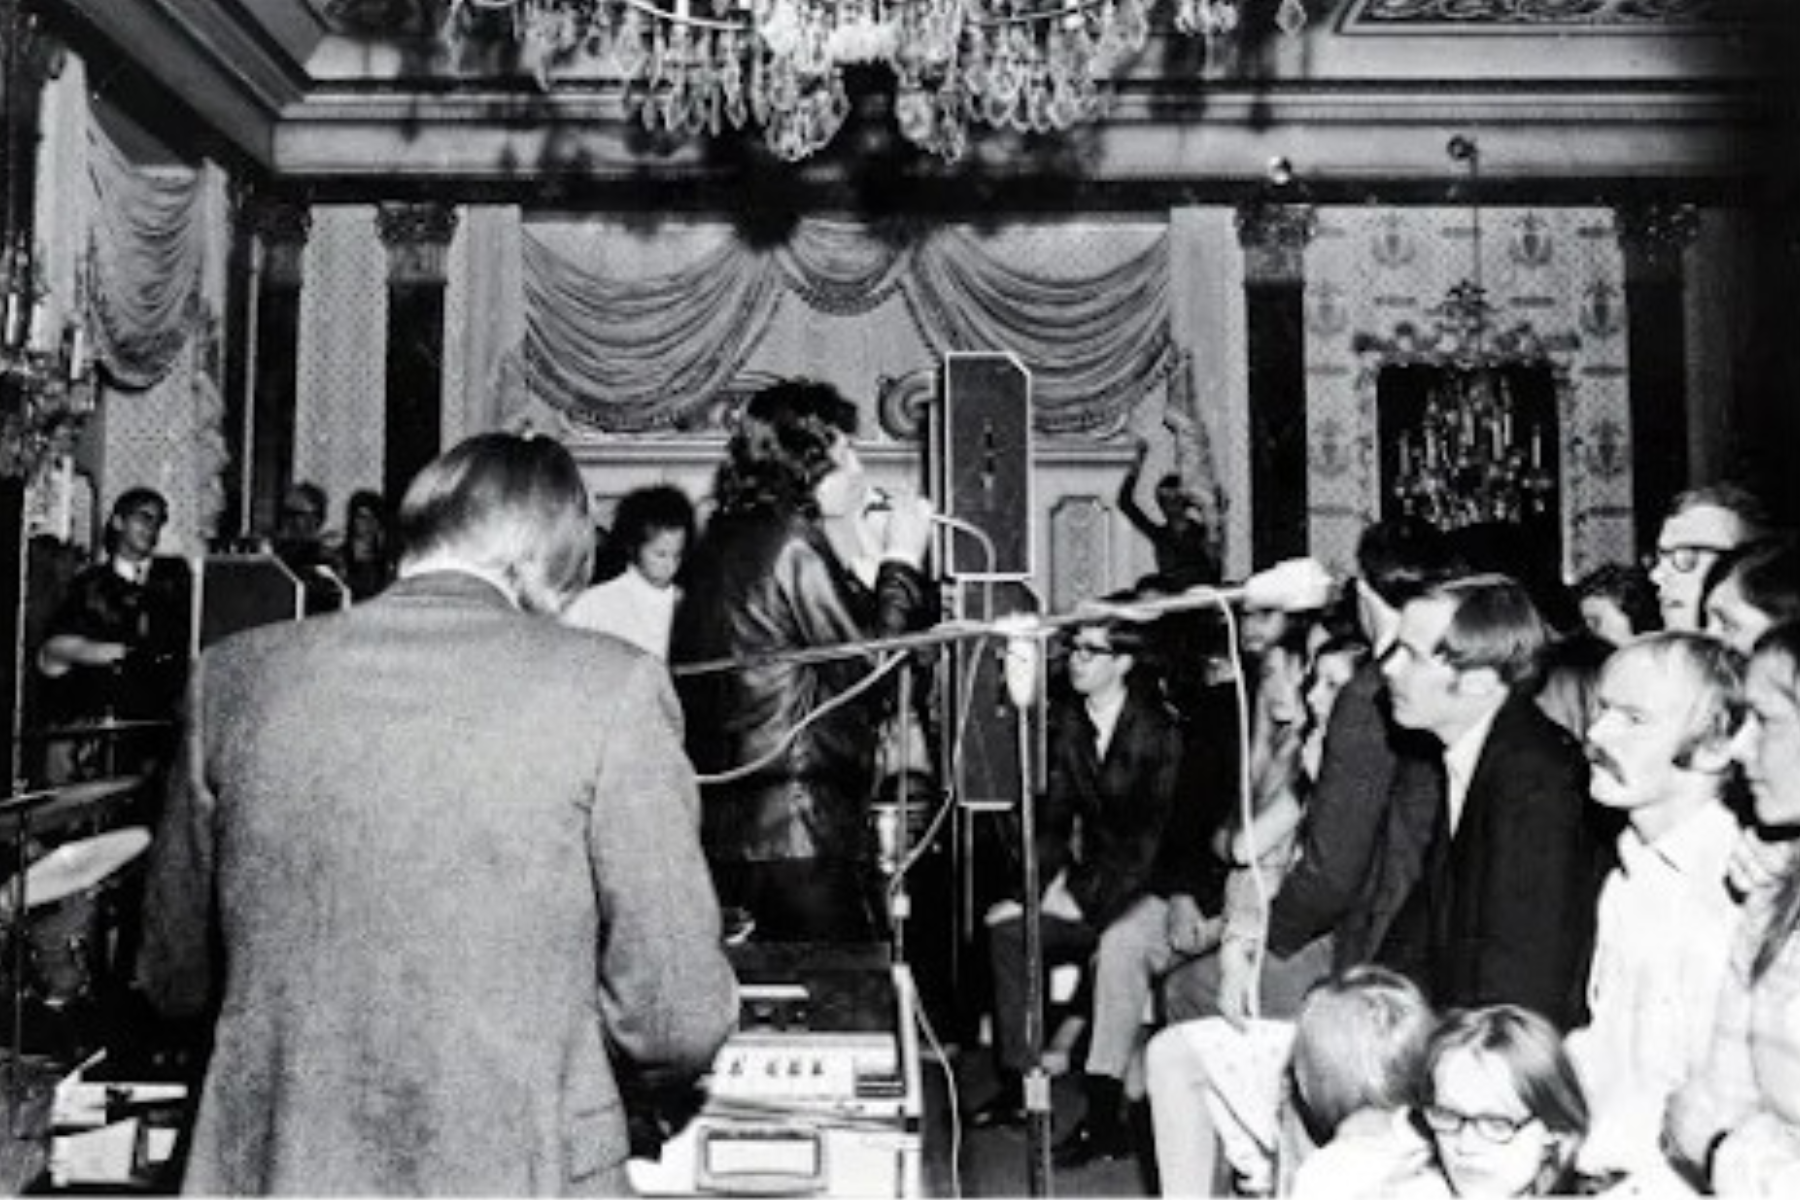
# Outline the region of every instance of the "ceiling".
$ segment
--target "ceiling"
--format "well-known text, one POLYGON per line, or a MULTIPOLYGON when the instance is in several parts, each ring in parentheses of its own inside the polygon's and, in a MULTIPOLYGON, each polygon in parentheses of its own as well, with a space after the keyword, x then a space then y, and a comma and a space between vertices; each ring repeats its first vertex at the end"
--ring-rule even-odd
MULTIPOLYGON (((874 93, 831 149, 801 166, 777 168, 797 178, 840 179, 871 158, 906 176, 939 180, 1079 178, 1085 187, 1201 194, 1261 185, 1277 156, 1324 193, 1365 187, 1439 189, 1457 174, 1443 148, 1457 132, 1479 139, 1484 178, 1551 195, 1588 187, 1732 188, 1791 155, 1796 136, 1785 63, 1796 60, 1791 0, 1307 0, 1311 24, 1292 39, 1269 28, 1274 0, 1247 0, 1245 30, 1230 69, 1204 75, 1191 40, 1159 35, 1116 87, 1112 116, 1068 136, 1023 142, 1005 135, 983 139, 963 163, 948 167, 899 143, 874 93)), ((569 64, 546 91, 497 43, 453 60, 436 38, 448 0, 48 0, 48 9, 82 51, 136 66, 93 79, 151 78, 170 104, 159 136, 175 145, 199 122, 215 144, 284 185, 349 196, 490 191, 555 200, 575 187, 664 190, 723 178, 762 158, 754 138, 661 142, 626 121, 617 86, 586 63, 569 64)), ((150 123, 132 90, 121 84, 114 107, 150 123)))

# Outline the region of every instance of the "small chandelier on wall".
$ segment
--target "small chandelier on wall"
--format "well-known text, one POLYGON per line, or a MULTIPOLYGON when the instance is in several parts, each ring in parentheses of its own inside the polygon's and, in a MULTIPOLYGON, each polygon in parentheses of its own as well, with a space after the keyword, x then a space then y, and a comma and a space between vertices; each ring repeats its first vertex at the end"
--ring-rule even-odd
MULTIPOLYGON (((846 69, 885 66, 893 78, 893 117, 905 139, 952 162, 964 154, 972 125, 1039 133, 1061 132, 1104 114, 1108 83, 1120 65, 1145 49, 1157 0, 452 0, 443 35, 453 50, 490 30, 504 31, 547 89, 555 66, 587 59, 624 84, 627 110, 648 129, 695 136, 758 125, 774 152, 788 161, 803 160, 828 144, 852 112, 846 69)), ((1209 63, 1238 28, 1243 0, 1171 0, 1171 24, 1179 33, 1204 39, 1209 63)), ((1280 0, 1275 24, 1289 35, 1308 20, 1304 0, 1280 0)))

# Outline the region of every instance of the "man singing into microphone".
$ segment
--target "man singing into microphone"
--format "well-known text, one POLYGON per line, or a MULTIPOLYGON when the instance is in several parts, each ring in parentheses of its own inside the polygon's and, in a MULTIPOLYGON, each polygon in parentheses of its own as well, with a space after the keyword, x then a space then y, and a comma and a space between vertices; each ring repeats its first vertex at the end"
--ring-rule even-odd
POLYGON ((687 718, 689 752, 703 778, 703 836, 722 902, 749 911, 759 939, 775 941, 864 941, 874 939, 879 924, 870 899, 869 799, 873 781, 879 687, 851 699, 847 694, 877 668, 871 656, 855 655, 801 662, 783 655, 904 632, 927 622, 929 594, 922 567, 930 536, 928 503, 918 498, 890 498, 873 585, 866 585, 832 546, 825 523, 862 513, 869 490, 853 444, 857 409, 829 384, 788 380, 753 396, 742 415, 714 485, 717 510, 691 555, 688 591, 674 618, 670 655, 687 718))

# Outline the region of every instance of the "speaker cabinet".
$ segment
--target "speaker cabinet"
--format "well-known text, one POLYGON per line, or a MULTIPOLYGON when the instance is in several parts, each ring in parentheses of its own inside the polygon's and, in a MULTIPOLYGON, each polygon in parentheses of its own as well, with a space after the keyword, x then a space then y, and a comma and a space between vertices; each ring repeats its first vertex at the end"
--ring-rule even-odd
POLYGON ((936 410, 933 437, 936 468, 931 485, 940 511, 981 531, 992 544, 992 562, 981 540, 962 532, 946 534, 945 573, 954 576, 1030 577, 1033 573, 1030 372, 1011 354, 951 352, 944 359, 943 404, 936 410))
POLYGON ((218 641, 240 631, 277 622, 298 620, 306 615, 306 590, 299 579, 275 556, 264 554, 216 554, 195 560, 196 585, 193 590, 193 649, 195 654, 218 641))

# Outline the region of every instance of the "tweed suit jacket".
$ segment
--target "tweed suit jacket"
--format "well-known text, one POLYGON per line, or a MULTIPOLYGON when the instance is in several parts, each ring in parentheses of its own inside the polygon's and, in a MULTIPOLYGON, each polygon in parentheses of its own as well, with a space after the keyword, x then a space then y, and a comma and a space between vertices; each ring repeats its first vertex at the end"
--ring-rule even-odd
POLYGON ((187 734, 149 866, 140 979, 160 1008, 182 1014, 217 1006, 215 1048, 202 1089, 184 1190, 218 1194, 615 1194, 628 1191, 622 1083, 670 1084, 704 1071, 736 1019, 735 981, 721 946, 718 909, 699 844, 697 798, 671 685, 661 664, 619 641, 518 613, 493 586, 449 571, 403 580, 377 599, 346 613, 251 631, 211 649, 193 678, 187 734))

